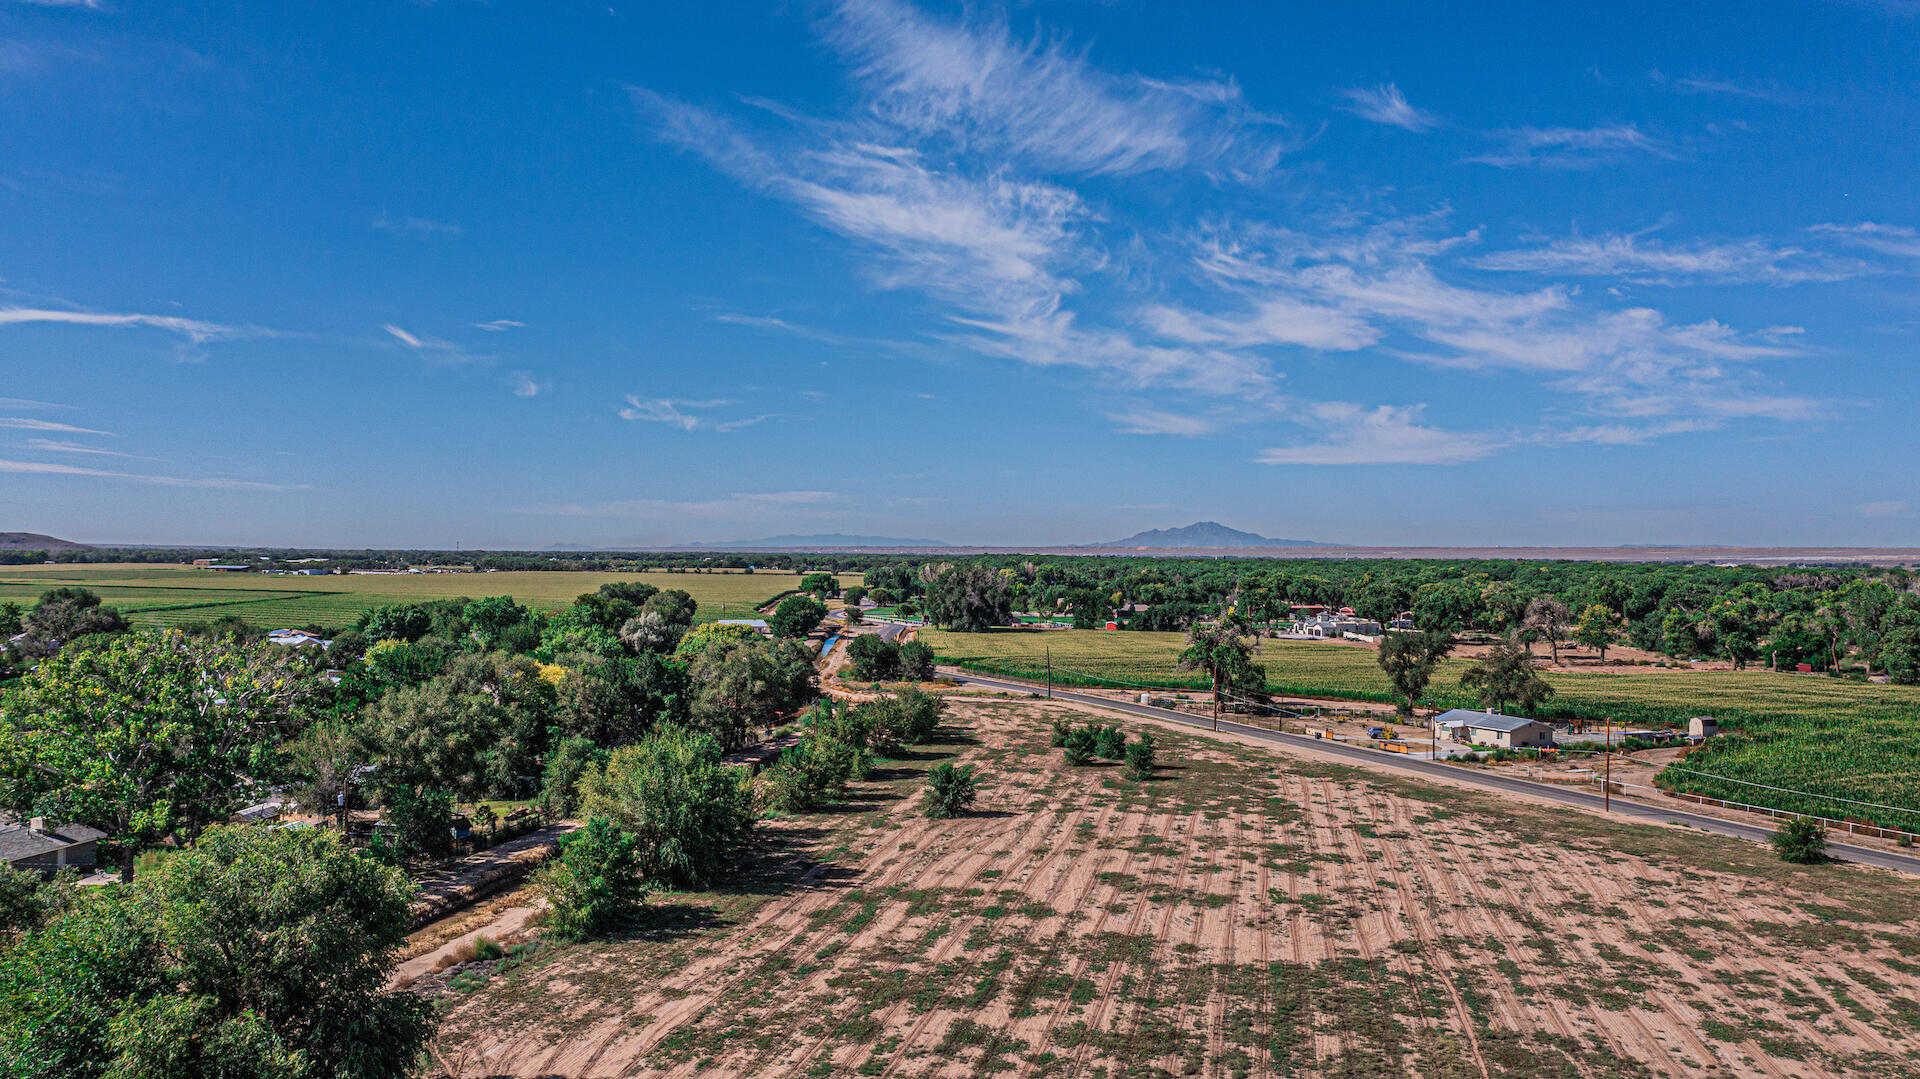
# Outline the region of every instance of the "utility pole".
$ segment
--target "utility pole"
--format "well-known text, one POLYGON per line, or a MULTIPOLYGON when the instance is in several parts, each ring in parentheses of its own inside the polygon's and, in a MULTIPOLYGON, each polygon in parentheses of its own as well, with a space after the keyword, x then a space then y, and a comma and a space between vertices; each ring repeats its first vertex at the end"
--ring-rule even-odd
POLYGON ((1047 695, 1048 699, 1052 699, 1053 695, 1052 682, 1050 648, 1050 643, 1046 648, 1047 690, 1047 695))
POLYGON ((1611 717, 1607 717, 1605 721, 1604 736, 1605 777, 1603 781, 1603 811, 1610 812, 1610 796, 1611 790, 1610 781, 1611 759, 1611 717))
POLYGON ((1221 700, 1222 692, 1216 675, 1213 697, 1213 718, 1212 729, 1217 732, 1221 709, 1221 700))

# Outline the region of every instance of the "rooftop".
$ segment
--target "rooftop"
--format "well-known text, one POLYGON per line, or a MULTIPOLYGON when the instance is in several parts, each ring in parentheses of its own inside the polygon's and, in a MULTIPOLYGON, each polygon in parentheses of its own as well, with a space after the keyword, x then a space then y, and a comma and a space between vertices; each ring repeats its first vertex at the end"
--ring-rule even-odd
POLYGON ((1458 724, 1480 729, 1494 730, 1511 732, 1528 724, 1539 722, 1535 720, 1476 710, 1452 709, 1436 717, 1436 724, 1444 726, 1458 724))
POLYGON ((105 832, 81 824, 67 824, 48 828, 43 831, 35 831, 26 826, 12 825, 0 826, 0 863, 12 863, 43 855, 51 854, 61 849, 104 838, 105 832))

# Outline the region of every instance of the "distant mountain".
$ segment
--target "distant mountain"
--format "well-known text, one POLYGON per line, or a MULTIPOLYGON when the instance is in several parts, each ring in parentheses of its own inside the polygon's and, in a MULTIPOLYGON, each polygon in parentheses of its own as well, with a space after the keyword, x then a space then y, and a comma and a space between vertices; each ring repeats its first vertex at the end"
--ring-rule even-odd
POLYGON ((1231 528, 1208 520, 1177 528, 1145 531, 1121 540, 1090 544, 1096 547, 1201 548, 1302 547, 1327 546, 1321 542, 1307 540, 1271 538, 1231 528))
POLYGON ((48 551, 93 549, 90 546, 60 539, 42 534, 23 532, 0 532, 0 550, 43 550, 48 551))
POLYGON ((753 548, 798 547, 833 548, 848 547, 945 547, 951 545, 937 540, 838 534, 813 534, 809 535, 780 535, 762 539, 697 543, 689 544, 694 547, 753 548))

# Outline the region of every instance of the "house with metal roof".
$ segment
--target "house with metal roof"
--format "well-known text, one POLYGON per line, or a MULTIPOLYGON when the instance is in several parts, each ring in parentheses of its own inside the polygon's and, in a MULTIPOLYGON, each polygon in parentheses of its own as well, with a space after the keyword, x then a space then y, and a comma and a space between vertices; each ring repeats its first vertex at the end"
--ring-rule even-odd
POLYGON ((1553 727, 1536 720, 1477 710, 1453 709, 1441 714, 1435 721, 1437 729, 1445 731, 1454 741, 1507 748, 1538 748, 1554 746, 1553 727))

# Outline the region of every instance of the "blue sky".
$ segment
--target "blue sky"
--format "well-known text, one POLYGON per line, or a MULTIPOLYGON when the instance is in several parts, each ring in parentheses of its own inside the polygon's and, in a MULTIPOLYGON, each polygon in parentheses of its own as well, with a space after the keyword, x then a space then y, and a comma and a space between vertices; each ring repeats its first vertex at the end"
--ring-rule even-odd
POLYGON ((832 531, 998 543, 1094 541, 1206 517, 1271 534, 1358 543, 1607 543, 1912 544, 1920 541, 1920 381, 1913 375, 1920 321, 1920 3, 1847 2, 1566 5, 1035 3, 1004 7, 894 2, 644 5, 515 2, 165 3, 0 1, 0 526, 93 541, 498 547, 662 543, 832 531))

